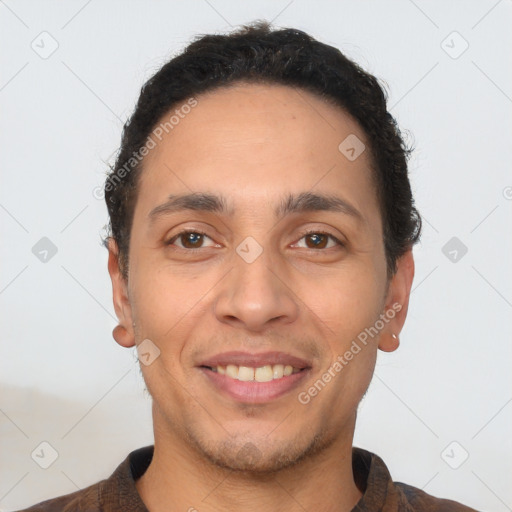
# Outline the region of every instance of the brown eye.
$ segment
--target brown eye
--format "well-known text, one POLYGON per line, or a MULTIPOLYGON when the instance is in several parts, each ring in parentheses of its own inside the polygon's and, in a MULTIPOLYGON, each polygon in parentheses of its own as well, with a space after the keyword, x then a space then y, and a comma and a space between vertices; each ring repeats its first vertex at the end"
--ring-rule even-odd
POLYGON ((176 241, 176 247, 183 249, 198 249, 202 248, 205 240, 206 239, 212 240, 206 234, 201 232, 195 231, 182 231, 170 239, 166 244, 170 246, 175 244, 176 241))
POLYGON ((181 235, 180 236, 180 241, 182 241, 184 247, 187 248, 195 248, 200 247, 203 240, 203 235, 199 233, 186 233, 181 235))
POLYGON ((304 234, 297 244, 300 248, 301 247, 308 249, 318 250, 325 249, 329 249, 336 246, 340 247, 344 247, 344 244, 331 234, 322 232, 312 231, 304 234), (299 245, 303 239, 305 241, 305 245, 299 245), (334 242, 334 244, 328 245, 330 242, 334 242))
POLYGON ((305 243, 307 244, 309 248, 317 249, 318 248, 322 249, 323 248, 327 245, 329 237, 327 235, 319 233, 315 233, 313 234, 309 234, 304 237, 308 242, 308 239, 311 243, 312 244, 305 243))

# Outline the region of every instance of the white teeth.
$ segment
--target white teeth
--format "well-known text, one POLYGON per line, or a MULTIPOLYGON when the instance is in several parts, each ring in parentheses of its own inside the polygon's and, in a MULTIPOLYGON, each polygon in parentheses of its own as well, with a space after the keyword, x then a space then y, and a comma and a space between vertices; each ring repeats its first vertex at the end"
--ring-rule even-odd
POLYGON ((280 364, 272 365, 267 365, 255 368, 230 364, 226 366, 217 366, 212 368, 212 370, 222 375, 225 375, 231 378, 247 382, 251 381, 262 382, 268 382, 272 380, 279 379, 299 372, 301 370, 290 365, 284 365, 280 364))
POLYGON ((273 366, 273 378, 275 379, 282 378, 284 374, 284 367, 282 364, 278 364, 273 366))
POLYGON ((238 375, 239 371, 238 366, 232 365, 227 365, 226 370, 226 375, 232 378, 237 379, 238 379, 238 375))
POLYGON ((238 376, 238 380, 243 381, 253 381, 254 379, 254 368, 241 366, 239 367, 238 376))
POLYGON ((272 366, 268 365, 262 367, 260 367, 255 370, 254 375, 254 380, 258 382, 268 382, 272 380, 273 380, 273 371, 272 366))

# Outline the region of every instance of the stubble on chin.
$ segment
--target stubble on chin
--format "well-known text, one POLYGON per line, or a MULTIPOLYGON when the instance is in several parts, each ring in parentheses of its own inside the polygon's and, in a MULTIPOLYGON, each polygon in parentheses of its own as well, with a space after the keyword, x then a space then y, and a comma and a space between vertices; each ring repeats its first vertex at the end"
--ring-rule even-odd
POLYGON ((294 439, 272 442, 271 435, 266 439, 256 441, 244 440, 234 437, 217 442, 210 441, 204 436, 194 430, 187 430, 187 441, 201 459, 213 466, 253 478, 258 477, 272 477, 281 471, 298 465, 316 457, 329 448, 336 441, 336 436, 331 432, 322 430, 309 439, 301 439, 301 433, 297 434, 294 439))

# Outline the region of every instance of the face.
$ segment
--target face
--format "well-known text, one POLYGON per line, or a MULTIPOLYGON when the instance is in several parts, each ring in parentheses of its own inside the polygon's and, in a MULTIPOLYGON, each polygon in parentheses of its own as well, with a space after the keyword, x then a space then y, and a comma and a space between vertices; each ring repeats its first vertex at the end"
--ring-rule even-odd
POLYGON ((124 346, 140 345, 151 364, 141 364, 144 379, 154 402, 155 443, 167 443, 193 456, 235 470, 276 471, 322 453, 329 445, 352 442, 357 407, 371 380, 378 348, 391 351, 397 346, 391 334, 398 334, 405 318, 413 270, 411 253, 400 260, 396 276, 388 283, 380 214, 371 172, 369 149, 350 159, 337 148, 350 135, 367 145, 365 133, 349 115, 311 94, 284 86, 240 84, 197 97, 197 104, 145 157, 132 226, 127 281, 119 273, 115 245, 111 245, 109 267, 114 287, 114 301, 122 331, 115 339, 124 346), (364 331, 378 324, 378 332, 362 343, 364 331))

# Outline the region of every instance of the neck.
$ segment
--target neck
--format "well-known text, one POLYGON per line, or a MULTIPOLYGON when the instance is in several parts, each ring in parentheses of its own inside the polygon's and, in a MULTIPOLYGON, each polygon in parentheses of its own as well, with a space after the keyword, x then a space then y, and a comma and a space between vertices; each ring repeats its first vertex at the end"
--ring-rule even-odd
POLYGON ((173 439, 161 434, 155 427, 155 446, 152 462, 142 477, 136 481, 136 489, 150 512, 163 512, 186 511, 193 512, 234 511, 243 510, 248 512, 265 510, 274 512, 314 510, 345 512, 351 512, 363 494, 355 484, 352 466, 352 440, 355 420, 350 435, 345 439, 337 439, 325 450, 290 467, 271 474, 242 473, 218 467, 201 457, 182 440, 173 439))

